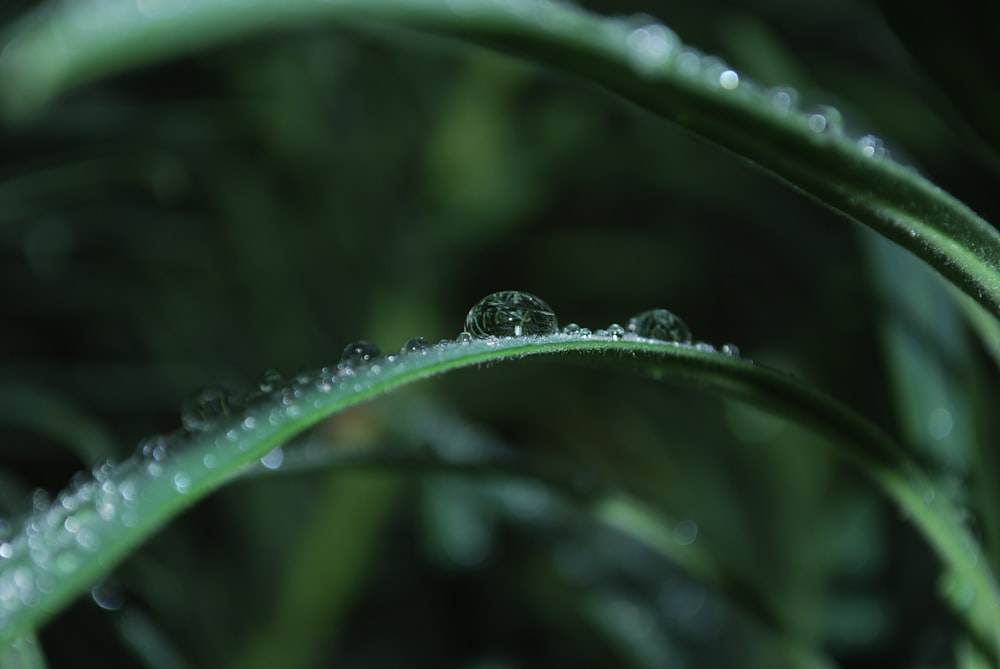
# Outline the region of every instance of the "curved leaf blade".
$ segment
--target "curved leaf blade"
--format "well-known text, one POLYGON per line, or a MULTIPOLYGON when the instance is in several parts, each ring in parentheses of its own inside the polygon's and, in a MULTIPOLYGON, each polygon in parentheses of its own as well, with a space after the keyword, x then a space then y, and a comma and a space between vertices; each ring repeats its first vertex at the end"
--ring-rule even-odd
POLYGON ((0 108, 10 117, 23 115, 72 86, 148 62, 257 32, 314 21, 388 21, 492 46, 577 74, 748 159, 836 211, 871 228, 920 257, 990 311, 1000 318, 1000 233, 968 207, 910 169, 889 159, 875 138, 852 139, 842 135, 831 118, 816 126, 811 117, 779 103, 716 59, 700 57, 663 26, 603 18, 573 8, 539 0, 498 3, 485 0, 340 0, 331 3, 318 0, 257 0, 235 4, 227 0, 176 0, 157 4, 155 13, 142 3, 121 4, 82 0, 28 15, 8 34, 0 63, 0 108))
POLYGON ((554 335, 443 344, 421 352, 389 357, 353 370, 324 369, 268 394, 261 394, 245 409, 201 432, 187 434, 174 444, 174 453, 144 458, 137 455, 121 464, 97 468, 94 478, 59 496, 51 507, 28 517, 16 536, 0 542, 0 643, 6 643, 37 628, 178 513, 239 475, 275 447, 339 411, 373 399, 386 392, 441 373, 483 364, 539 356, 609 365, 616 369, 629 368, 652 377, 710 390, 780 412, 830 437, 841 455, 855 464, 918 525, 956 579, 974 595, 959 611, 974 632, 995 648, 996 630, 1000 628, 1000 592, 979 546, 961 523, 956 509, 938 494, 885 434, 853 411, 788 376, 744 360, 687 346, 640 339, 554 335))

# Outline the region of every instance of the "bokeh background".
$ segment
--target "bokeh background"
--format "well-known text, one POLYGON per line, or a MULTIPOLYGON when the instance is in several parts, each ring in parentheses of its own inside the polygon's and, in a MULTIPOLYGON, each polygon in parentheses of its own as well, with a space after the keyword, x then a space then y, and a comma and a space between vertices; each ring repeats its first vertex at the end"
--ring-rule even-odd
MULTIPOLYGON (((23 121, 0 125, 0 398, 0 500, 11 518, 105 458, 125 459, 144 435, 175 430, 182 401, 205 385, 252 389, 265 369, 294 372, 337 362, 345 343, 362 338, 393 351, 409 337, 453 338, 473 302, 498 289, 529 290, 550 302, 562 322, 600 328, 648 308, 665 307, 685 318, 699 340, 736 343, 746 356, 793 373, 858 409, 913 445, 947 490, 966 501, 976 533, 988 535, 970 467, 975 447, 995 435, 995 377, 938 278, 864 231, 741 160, 580 80, 477 47, 394 28, 367 25, 283 30, 138 69, 76 90, 23 121)), ((449 375, 332 419, 305 440, 327 449, 435 448, 468 455, 499 449, 542 457, 579 477, 625 491, 662 511, 679 545, 696 544, 756 586, 739 597, 680 569, 639 543, 600 524, 566 490, 529 474, 445 472, 402 466, 289 469, 236 482, 176 520, 40 634, 50 665, 177 667, 637 667, 790 667, 789 637, 844 667, 953 666, 956 627, 940 600, 936 561, 900 514, 806 429, 688 388, 552 362, 525 362, 449 375), (755 613, 763 600, 782 621, 768 625, 755 613)), ((864 2, 587 2, 601 13, 646 12, 762 85, 794 85, 801 107, 835 104, 853 134, 877 133, 893 153, 993 220, 1000 220, 992 175, 874 7, 864 2)), ((7 25, 36 3, 4 2, 0 18, 7 25)))

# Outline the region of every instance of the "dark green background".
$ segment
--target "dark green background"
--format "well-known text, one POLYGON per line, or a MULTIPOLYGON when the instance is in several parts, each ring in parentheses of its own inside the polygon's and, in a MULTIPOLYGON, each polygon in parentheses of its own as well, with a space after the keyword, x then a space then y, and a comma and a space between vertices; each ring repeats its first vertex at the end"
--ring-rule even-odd
MULTIPOLYGON (((409 337, 453 338, 472 303, 495 290, 523 289, 544 297, 561 319, 597 329, 654 306, 683 316, 698 340, 737 343, 746 356, 788 371, 836 396, 910 442, 977 516, 968 443, 994 441, 996 392, 983 390, 995 377, 934 276, 863 231, 732 156, 587 84, 493 52, 387 27, 301 27, 148 66, 75 91, 22 122, 0 126, 0 261, 3 319, 0 331, 0 489, 12 515, 28 507, 33 488, 57 492, 77 472, 110 457, 125 458, 144 435, 176 429, 181 401, 204 385, 251 389, 267 367, 286 373, 336 362, 345 344, 360 337, 393 351, 409 337), (956 427, 946 439, 928 437, 921 417, 926 396, 945 398, 956 427)), ((749 601, 735 601, 593 521, 563 493, 531 478, 411 473, 404 468, 346 474, 319 469, 238 482, 170 525, 105 583, 124 605, 110 613, 83 599, 45 628, 40 638, 52 666, 307 666, 380 667, 776 667, 788 659, 749 601)), ((832 459, 815 436, 743 407, 626 375, 533 362, 452 375, 332 420, 311 438, 330 447, 418 447, 435 438, 474 451, 479 440, 550 458, 656 505, 744 575, 782 616, 793 635, 847 667, 951 666, 957 632, 939 598, 936 562, 911 528, 852 471, 832 459)), ((950 97, 929 84, 875 7, 859 2, 589 3, 598 12, 647 12, 762 85, 795 85, 801 107, 836 104, 854 135, 877 133, 894 153, 991 220, 1000 220, 988 154, 968 136, 950 97)), ((19 1, 0 10, 8 22, 32 5, 19 1)))

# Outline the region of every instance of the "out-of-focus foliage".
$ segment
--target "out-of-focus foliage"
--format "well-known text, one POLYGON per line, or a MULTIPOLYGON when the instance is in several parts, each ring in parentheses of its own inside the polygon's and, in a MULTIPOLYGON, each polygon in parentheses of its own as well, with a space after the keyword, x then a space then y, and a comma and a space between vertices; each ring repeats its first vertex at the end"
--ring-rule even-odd
MULTIPOLYGON (((802 376, 902 436, 940 476, 940 490, 968 504, 969 521, 998 560, 997 459, 996 376, 936 276, 759 171, 598 89, 495 53, 387 28, 318 29, 302 26, 149 66, 81 88, 0 131, 0 262, 5 326, 0 331, 0 502, 14 515, 106 457, 125 458, 143 435, 175 429, 182 400, 204 385, 251 388, 266 367, 286 373, 336 362, 345 343, 363 337, 391 350, 411 336, 454 337, 469 306, 494 289, 520 288, 542 295, 565 321, 598 328, 658 305, 681 314, 701 340, 736 342, 747 356, 802 376)), ((171 525, 39 635, 49 665, 438 667, 781 666, 790 656, 745 603, 734 603, 645 547, 596 524, 559 491, 529 477, 466 477, 401 469, 344 474, 318 470, 242 480, 171 525)), ((956 627, 938 597, 937 561, 909 526, 858 477, 809 444, 818 438, 748 408, 625 376, 529 363, 463 373, 357 410, 321 426, 312 437, 329 448, 362 448, 375 442, 472 448, 484 441, 549 457, 645 500, 677 519, 673 537, 726 558, 764 593, 789 630, 839 666, 954 666, 960 649, 956 627)), ((796 85, 804 105, 836 103, 852 132, 879 134, 894 153, 994 222, 1000 219, 989 163, 940 107, 943 98, 874 9, 863 3, 589 3, 603 13, 648 11, 707 52, 719 54, 765 85, 796 85)), ((9 23, 31 4, 14 2, 0 9, 9 23)))

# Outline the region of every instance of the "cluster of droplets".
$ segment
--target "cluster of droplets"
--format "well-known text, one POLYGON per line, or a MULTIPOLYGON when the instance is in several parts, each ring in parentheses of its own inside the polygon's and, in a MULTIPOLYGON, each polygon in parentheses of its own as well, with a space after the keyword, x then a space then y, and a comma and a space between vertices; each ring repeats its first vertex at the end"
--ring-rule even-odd
POLYGON ((509 290, 494 293, 482 299, 468 311, 464 329, 457 338, 458 343, 468 343, 476 339, 494 339, 552 335, 560 333, 566 336, 604 338, 614 340, 647 340, 691 347, 699 351, 721 353, 728 356, 739 357, 740 353, 736 344, 726 344, 718 348, 705 342, 694 342, 690 329, 682 319, 667 309, 654 309, 641 312, 630 318, 625 327, 616 322, 595 331, 570 322, 560 330, 554 310, 542 299, 530 293, 509 290))
MULTIPOLYGON (((624 34, 624 51, 633 69, 648 79, 670 79, 678 75, 727 93, 732 93, 765 105, 780 114, 799 121, 819 139, 840 138, 844 133, 844 123, 840 111, 830 105, 822 105, 812 109, 800 110, 798 91, 790 87, 777 87, 765 90, 746 78, 719 58, 706 55, 684 44, 674 32, 647 16, 643 15, 621 21, 618 35, 619 45, 624 34)), ((871 135, 853 140, 862 158, 883 158, 889 155, 881 140, 871 135)))
MULTIPOLYGON (((738 348, 728 344, 718 349, 703 342, 692 342, 691 331, 682 319, 666 309, 647 310, 630 318, 625 326, 616 323, 594 331, 572 323, 560 329, 554 310, 539 297, 522 291, 500 291, 483 298, 470 309, 459 337, 433 345, 421 336, 406 340, 398 353, 384 354, 373 344, 362 339, 346 345, 336 366, 301 372, 288 379, 272 369, 264 372, 254 393, 241 393, 225 388, 206 388, 182 403, 181 429, 171 434, 146 437, 136 447, 136 457, 118 465, 110 460, 75 478, 71 486, 54 500, 39 490, 33 501, 33 509, 20 532, 0 531, 0 625, 6 615, 23 606, 34 606, 61 576, 77 571, 88 552, 97 552, 110 536, 121 535, 121 527, 137 527, 141 493, 153 479, 165 481, 179 494, 190 494, 204 473, 239 458, 255 441, 244 436, 259 429, 276 429, 302 415, 310 403, 320 408, 323 396, 337 388, 359 392, 371 387, 386 368, 404 366, 412 356, 422 356, 449 346, 485 341, 488 345, 506 338, 553 336, 657 341, 738 357, 738 348), (194 437, 213 438, 216 448, 190 455, 185 447, 194 437)), ((259 465, 269 471, 281 468, 285 454, 279 446, 260 458, 259 465)))
POLYGON ((98 552, 110 536, 120 534, 123 527, 133 527, 140 521, 136 509, 141 489, 140 478, 133 462, 120 464, 108 459, 88 472, 82 472, 74 476, 68 488, 52 499, 46 491, 38 490, 33 494, 31 511, 19 532, 0 535, 0 627, 5 627, 10 614, 22 608, 35 606, 65 578, 78 570, 88 554, 98 552))

